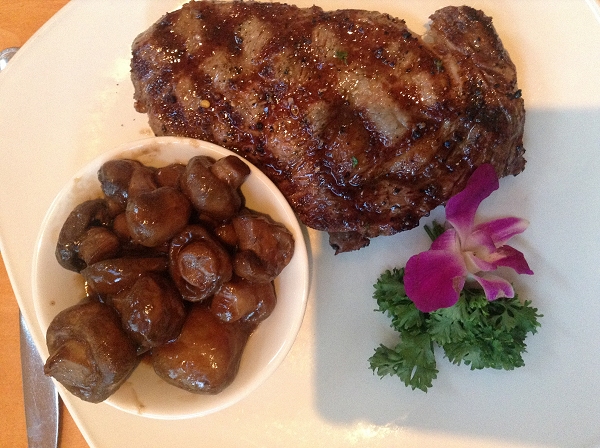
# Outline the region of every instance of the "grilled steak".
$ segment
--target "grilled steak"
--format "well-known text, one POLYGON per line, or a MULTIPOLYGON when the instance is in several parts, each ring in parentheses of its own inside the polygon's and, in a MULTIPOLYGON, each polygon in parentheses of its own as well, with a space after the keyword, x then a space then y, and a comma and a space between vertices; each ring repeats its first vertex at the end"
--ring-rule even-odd
POLYGON ((168 14, 134 40, 131 68, 136 110, 147 114, 154 134, 186 136, 210 141, 231 149, 260 168, 275 182, 305 225, 330 233, 330 243, 339 252, 361 248, 374 236, 392 234, 417 226, 420 218, 461 190, 474 169, 482 163, 493 163, 499 176, 516 175, 524 169, 522 139, 525 113, 514 66, 495 31, 490 18, 469 7, 448 7, 433 13, 428 34, 423 38, 407 29, 405 22, 381 13, 356 10, 325 12, 317 6, 305 9, 277 3, 197 1, 168 14))

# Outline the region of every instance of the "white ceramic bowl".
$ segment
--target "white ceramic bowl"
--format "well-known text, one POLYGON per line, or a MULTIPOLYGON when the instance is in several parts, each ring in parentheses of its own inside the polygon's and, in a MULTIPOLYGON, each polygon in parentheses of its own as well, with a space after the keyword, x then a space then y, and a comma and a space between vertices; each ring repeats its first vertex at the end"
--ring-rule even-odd
MULTIPOLYGON (((286 226, 295 238, 295 250, 292 260, 275 281, 278 302, 274 311, 251 336, 244 351, 238 374, 232 384, 217 395, 203 395, 190 393, 168 384, 157 376, 149 363, 141 363, 127 381, 105 402, 126 412, 148 417, 164 419, 177 419, 201 416, 226 408, 247 396, 269 377, 283 360, 291 347, 302 323, 307 301, 309 276, 306 246, 300 226, 290 206, 276 187, 262 172, 250 164, 251 174, 242 187, 248 207, 266 213, 286 226)), ((67 216, 74 207, 85 200, 101 196, 100 184, 97 178, 97 170, 106 161, 119 158, 136 159, 147 165, 158 167, 174 162, 186 162, 195 155, 207 155, 217 159, 234 153, 214 144, 192 139, 172 137, 156 137, 125 144, 96 158, 77 174, 62 190, 53 202, 43 222, 37 242, 32 276, 34 300, 38 320, 44 334, 55 315, 62 310, 78 302, 84 295, 83 282, 80 275, 62 268, 55 259, 54 253, 59 232, 67 216)), ((41 347, 41 353, 47 356, 47 347, 41 347)), ((61 393, 69 393, 61 387, 61 393)))

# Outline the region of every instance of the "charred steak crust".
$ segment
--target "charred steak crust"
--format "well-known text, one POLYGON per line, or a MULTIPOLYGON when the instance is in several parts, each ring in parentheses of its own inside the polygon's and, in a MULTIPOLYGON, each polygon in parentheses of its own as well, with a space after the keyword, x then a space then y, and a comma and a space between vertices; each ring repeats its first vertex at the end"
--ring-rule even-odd
POLYGON ((330 242, 339 252, 360 248, 377 235, 389 235, 418 226, 419 219, 462 189, 473 170, 482 163, 493 163, 499 176, 516 175, 524 169, 522 138, 525 118, 524 102, 517 87, 516 69, 496 33, 490 18, 470 7, 446 7, 432 14, 429 32, 423 38, 411 32, 403 21, 382 13, 357 10, 323 11, 320 7, 304 8, 278 3, 194 1, 166 15, 134 40, 131 70, 137 111, 148 114, 151 129, 158 135, 176 135, 208 140, 237 152, 265 172, 284 194, 303 223, 313 228, 330 232, 330 242))

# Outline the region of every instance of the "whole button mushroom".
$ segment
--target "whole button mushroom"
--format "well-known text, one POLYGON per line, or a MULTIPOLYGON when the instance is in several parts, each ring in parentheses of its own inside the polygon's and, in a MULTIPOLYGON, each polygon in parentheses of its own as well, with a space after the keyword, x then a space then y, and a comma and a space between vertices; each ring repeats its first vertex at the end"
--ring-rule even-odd
POLYGON ((170 187, 162 187, 155 190, 140 193, 128 201, 125 214, 127 225, 134 242, 147 247, 155 247, 168 241, 186 226, 190 217, 192 209, 190 202, 180 191, 170 187))
POLYGON ((217 221, 225 221, 232 218, 240 209, 242 205, 242 197, 240 193, 224 181, 218 178, 210 169, 214 162, 209 158, 205 156, 197 156, 190 159, 182 176, 181 181, 181 188, 183 192, 190 200, 195 208, 200 214, 204 214, 217 221))
MULTIPOLYGON (((65 221, 60 231, 55 252, 56 258, 60 265, 66 269, 78 272, 85 268, 88 264, 81 257, 79 253, 82 241, 88 236, 86 232, 93 227, 102 226, 109 226, 111 219, 108 206, 105 200, 101 199, 95 199, 83 202, 73 209, 65 221)), ((109 252, 115 254, 118 249, 113 247, 109 252)), ((86 247, 89 254, 93 251, 90 247, 86 247)))
POLYGON ((238 250, 234 258, 234 272, 239 276, 255 282, 270 282, 276 278, 290 261, 294 251, 294 240, 292 235, 286 227, 275 221, 267 215, 248 210, 248 211, 235 217, 232 221, 238 240, 238 250))
POLYGON ((53 319, 46 333, 46 341, 50 355, 45 364, 44 369, 45 374, 53 377, 74 395, 85 401, 96 403, 103 401, 116 391, 127 378, 139 362, 135 344, 127 335, 123 329, 116 311, 108 305, 93 301, 87 301, 75 305, 62 311, 53 319))
POLYGON ((272 283, 259 283, 251 282, 242 278, 236 277, 230 281, 224 283, 211 300, 211 311, 222 320, 226 322, 234 322, 240 320, 255 325, 257 325, 271 314, 275 307, 277 302, 275 291, 272 283))
POLYGON ((195 393, 215 394, 221 391, 231 383, 237 373, 244 348, 249 335, 248 328, 243 325, 223 322, 208 309, 201 304, 192 305, 179 337, 174 341, 156 348, 152 350, 152 361, 155 372, 162 378, 169 383, 185 390, 195 393))
POLYGON ((174 284, 165 276, 154 273, 147 273, 138 278, 132 286, 112 298, 109 302, 119 313, 123 327, 129 335, 138 345, 138 353, 142 353, 152 348, 174 340, 179 334, 184 321, 186 313, 183 301, 174 284))
POLYGON ((154 170, 135 160, 125 159, 118 159, 105 162, 100 168, 98 172, 98 177, 104 195, 123 211, 127 205, 128 200, 140 193, 155 190, 158 186, 154 176, 154 170))
POLYGON ((231 280, 233 270, 230 255, 216 239, 203 227, 199 225, 189 225, 179 234, 172 239, 169 254, 169 271, 172 278, 184 299, 193 302, 205 300, 214 294, 224 282, 231 280))
POLYGON ((220 159, 210 166, 210 170, 217 178, 226 183, 233 189, 238 189, 245 181, 251 172, 249 166, 238 157, 231 155, 220 159))

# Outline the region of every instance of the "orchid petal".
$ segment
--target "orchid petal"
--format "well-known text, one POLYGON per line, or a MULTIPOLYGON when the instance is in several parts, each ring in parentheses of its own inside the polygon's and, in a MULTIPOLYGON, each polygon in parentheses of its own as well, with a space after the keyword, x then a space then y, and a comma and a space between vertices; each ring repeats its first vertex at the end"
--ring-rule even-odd
POLYGON ((483 288, 488 301, 492 301, 502 297, 513 298, 514 296, 514 290, 510 282, 498 276, 487 274, 474 277, 483 288))
POLYGON ((462 241, 472 229, 475 214, 481 202, 493 192, 499 188, 499 182, 494 167, 490 164, 483 164, 476 169, 468 180, 464 190, 449 199, 446 206, 446 218, 458 232, 462 241))
POLYGON ((509 267, 519 274, 524 274, 533 275, 533 273, 524 257, 523 253, 512 247, 507 245, 505 245, 497 249, 497 251, 493 253, 496 258, 493 263, 497 266, 504 266, 509 267))
POLYGON ((408 260, 405 270, 404 281, 406 294, 421 312, 431 312, 441 308, 453 306, 458 300, 460 292, 464 285, 467 271, 461 256, 451 251, 439 250, 430 250, 413 256, 408 260))
POLYGON ((494 262, 489 261, 484 258, 482 258, 473 252, 469 251, 463 253, 463 254, 467 268, 471 273, 475 274, 482 271, 492 271, 496 269, 498 265, 494 262))
POLYGON ((433 242, 431 246, 431 250, 447 250, 455 252, 460 252, 460 245, 458 240, 456 231, 453 229, 448 229, 436 238, 433 242))
POLYGON ((515 217, 507 217, 483 223, 478 225, 473 229, 473 233, 477 233, 482 232, 488 235, 493 241, 497 248, 498 247, 504 244, 512 237, 525 231, 529 224, 527 220, 515 217))
POLYGON ((494 252, 497 248, 492 237, 484 230, 475 228, 464 240, 461 248, 465 251, 475 251, 479 252, 483 250, 488 253, 494 252))

